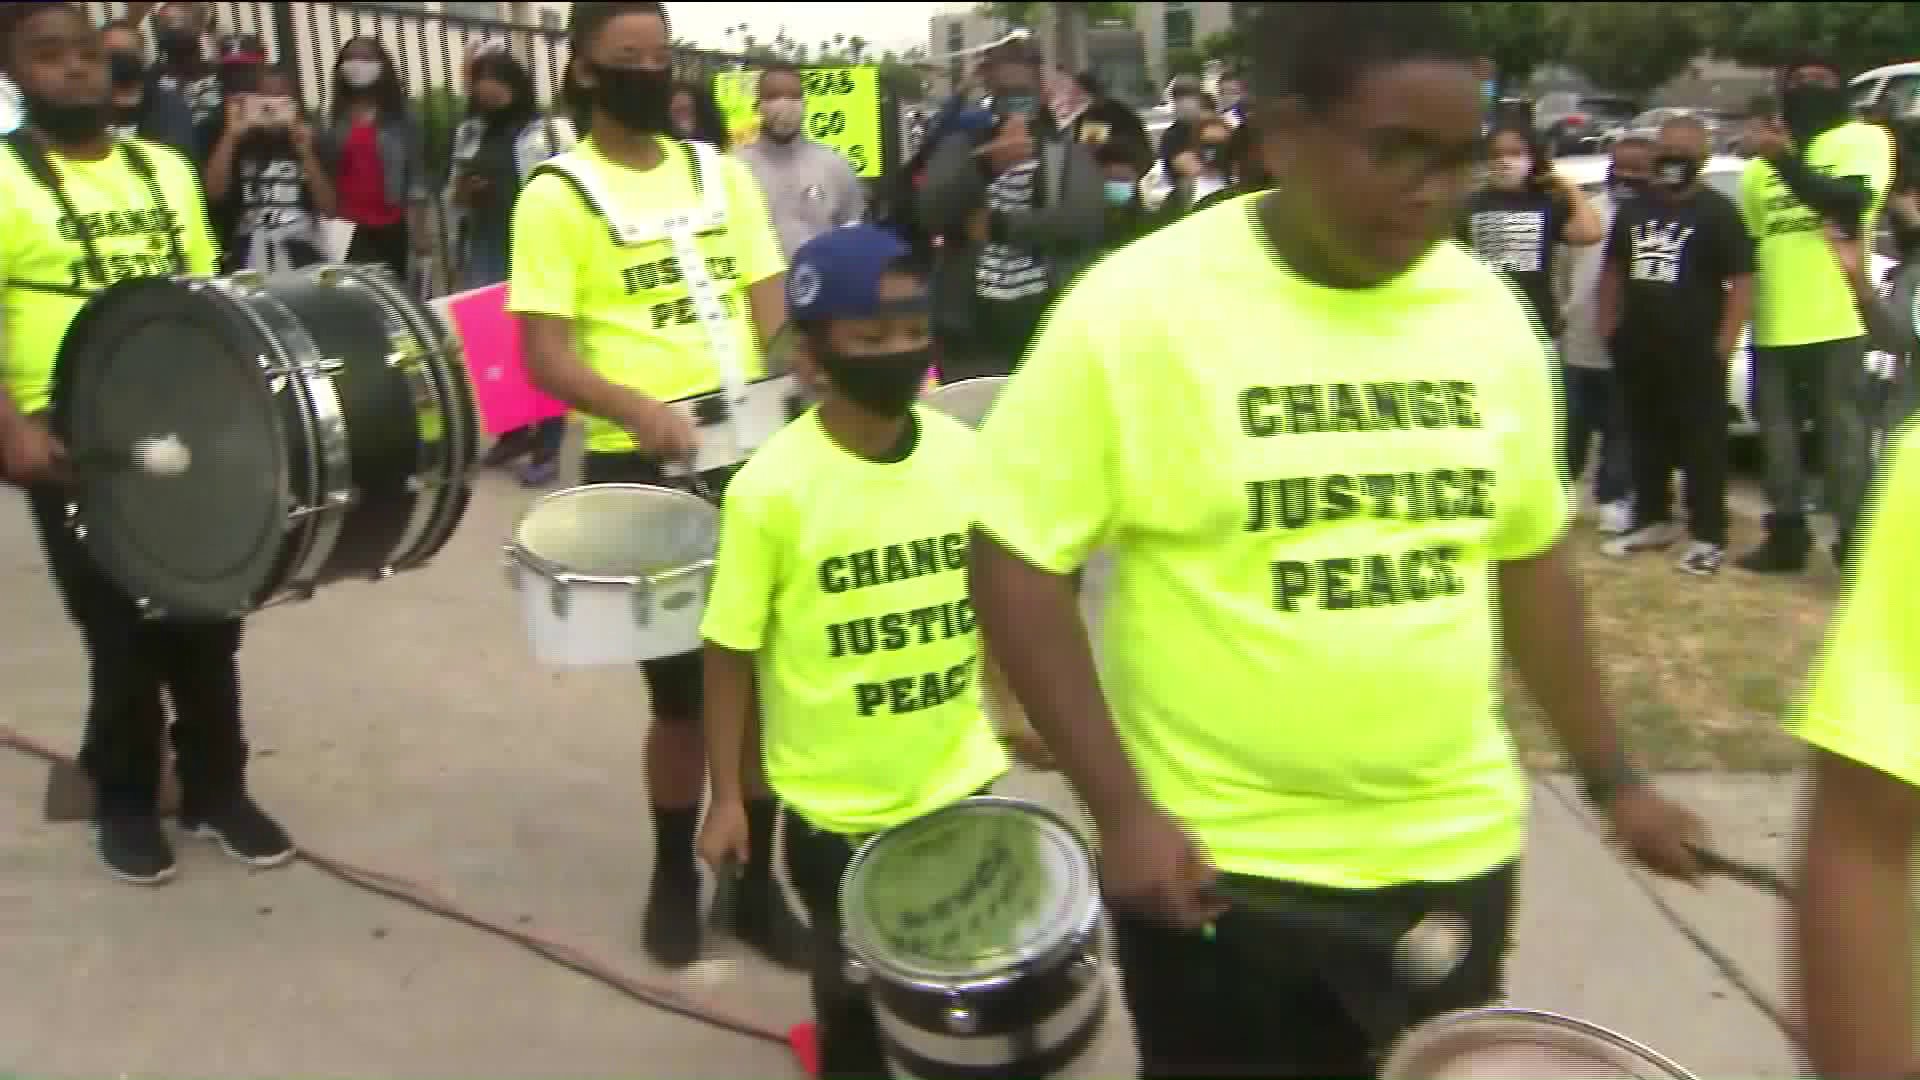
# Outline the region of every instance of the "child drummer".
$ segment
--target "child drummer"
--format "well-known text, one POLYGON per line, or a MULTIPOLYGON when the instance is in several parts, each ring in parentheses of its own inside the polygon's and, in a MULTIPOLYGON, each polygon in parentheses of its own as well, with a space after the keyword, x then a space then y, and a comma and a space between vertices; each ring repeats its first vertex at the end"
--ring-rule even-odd
POLYGON ((786 282, 797 369, 816 384, 820 405, 773 437, 734 478, 724 507, 715 574, 703 624, 705 721, 712 775, 712 803, 697 847, 716 870, 745 859, 749 844, 740 763, 758 676, 767 778, 784 809, 789 878, 813 920, 812 986, 823 1077, 887 1076, 875 1025, 863 993, 845 981, 838 890, 841 876, 859 841, 984 790, 1006 771, 1009 763, 979 704, 979 636, 967 597, 966 538, 970 527, 974 432, 958 422, 915 404, 932 360, 926 279, 906 262, 910 248, 880 227, 852 226, 828 231, 797 250, 786 282))

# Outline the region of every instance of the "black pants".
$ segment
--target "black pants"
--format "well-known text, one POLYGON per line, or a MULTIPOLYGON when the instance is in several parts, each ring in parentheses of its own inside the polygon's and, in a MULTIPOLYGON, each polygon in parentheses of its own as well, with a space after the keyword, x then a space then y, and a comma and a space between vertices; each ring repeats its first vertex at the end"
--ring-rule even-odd
POLYGON ((889 1076, 878 1027, 865 990, 847 981, 839 891, 841 878, 855 851, 851 839, 818 831, 790 810, 783 810, 785 846, 789 880, 808 913, 811 925, 812 963, 810 982, 821 1062, 821 1080, 873 1080, 889 1076))
POLYGON ((411 255, 409 226, 404 219, 392 225, 376 227, 356 224, 347 254, 347 263, 381 265, 388 268, 398 281, 405 282, 409 280, 409 263, 411 255))
POLYGON ((1590 456, 1595 458, 1594 502, 1603 505, 1621 502, 1629 496, 1631 481, 1630 455, 1627 444, 1625 410, 1614 371, 1565 365, 1564 383, 1567 406, 1567 432, 1566 463, 1569 478, 1577 484, 1586 471, 1590 456), (1591 453, 1591 445, 1597 436, 1600 444, 1597 455, 1591 453))
POLYGON ((1635 528, 1672 521, 1672 474, 1676 468, 1685 473, 1685 500, 1690 533, 1696 541, 1722 546, 1727 542, 1726 490, 1729 459, 1727 385, 1727 360, 1711 343, 1657 338, 1636 339, 1623 333, 1612 344, 1612 356, 1626 404, 1635 497, 1635 528))
POLYGON ((974 378, 1010 375, 1019 365, 1037 333, 1050 299, 1043 296, 1013 301, 989 301, 976 299, 973 309, 972 324, 966 331, 942 335, 940 367, 941 382, 951 383, 974 378))
POLYGON ((1396 986, 1388 958, 1366 947, 1266 920, 1242 907, 1231 910, 1216 924, 1212 937, 1136 917, 1116 916, 1113 922, 1124 993, 1132 1013, 1144 1080, 1201 1080, 1205 1078, 1350 1078, 1375 1076, 1379 1057, 1408 1026, 1444 1012, 1489 1004, 1500 997, 1515 898, 1516 873, 1511 865, 1456 883, 1421 883, 1361 892, 1294 886, 1304 900, 1411 922, 1432 911, 1453 911, 1468 920, 1472 936, 1470 951, 1454 973, 1432 988, 1396 986))
MULTIPOLYGON (((703 698, 702 652, 696 650, 682 655, 646 661, 642 664, 656 721, 674 723, 696 723, 700 720, 703 698)), ((685 481, 668 477, 659 459, 642 453, 603 453, 588 453, 583 460, 583 481, 587 484, 614 483, 641 484, 664 487, 685 487, 685 481)), ((701 479, 715 496, 722 495, 736 468, 729 468, 705 473, 701 479)))
POLYGON ((56 489, 29 492, 31 511, 56 588, 83 638, 89 659, 90 697, 79 763, 96 786, 97 814, 110 817, 150 815, 156 811, 167 722, 160 694, 164 686, 174 714, 171 734, 186 810, 216 809, 242 792, 246 750, 241 730, 237 653, 242 625, 239 621, 189 622, 144 619, 133 601, 101 571, 65 523, 67 496, 56 489))

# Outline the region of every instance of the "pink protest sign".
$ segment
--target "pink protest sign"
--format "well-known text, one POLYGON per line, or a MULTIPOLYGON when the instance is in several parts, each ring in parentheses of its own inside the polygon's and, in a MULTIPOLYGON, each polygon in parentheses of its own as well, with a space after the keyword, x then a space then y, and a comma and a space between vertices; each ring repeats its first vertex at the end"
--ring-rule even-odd
POLYGON ((499 435, 567 412, 566 405, 540 391, 532 384, 525 369, 518 321, 506 311, 507 284, 503 283, 446 297, 434 302, 451 323, 462 344, 483 424, 488 434, 499 435))

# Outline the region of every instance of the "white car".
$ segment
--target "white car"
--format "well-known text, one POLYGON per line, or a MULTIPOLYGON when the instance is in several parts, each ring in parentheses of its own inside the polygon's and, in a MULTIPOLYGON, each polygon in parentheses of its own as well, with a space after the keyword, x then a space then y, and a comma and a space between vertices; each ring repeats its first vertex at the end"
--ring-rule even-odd
MULTIPOLYGON (((1751 435, 1757 431, 1750 407, 1752 399, 1752 368, 1749 328, 1743 330, 1741 339, 1730 360, 1728 389, 1730 412, 1729 431, 1735 435, 1751 435)), ((1590 197, 1603 193, 1610 159, 1604 155, 1581 155, 1556 159, 1553 167, 1590 197)), ((1738 203, 1741 174, 1749 163, 1744 159, 1729 155, 1714 155, 1702 170, 1702 179, 1717 191, 1738 203)), ((1897 372, 1897 358, 1882 352, 1870 352, 1865 360, 1868 371, 1879 380, 1892 380, 1897 372)), ((1895 264, 1877 253, 1871 256, 1870 274, 1875 285, 1884 292, 1895 264)))

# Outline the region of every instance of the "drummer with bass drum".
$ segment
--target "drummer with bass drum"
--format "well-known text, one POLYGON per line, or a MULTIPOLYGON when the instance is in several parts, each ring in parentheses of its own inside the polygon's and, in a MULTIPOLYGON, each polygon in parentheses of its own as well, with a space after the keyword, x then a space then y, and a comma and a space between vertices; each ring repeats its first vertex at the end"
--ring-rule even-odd
MULTIPOLYGON (((670 135, 671 55, 666 11, 660 3, 575 3, 570 17, 575 84, 591 101, 590 138, 537 169, 519 197, 514 218, 508 308, 521 319, 529 371, 536 384, 587 417, 586 483, 682 484, 673 465, 692 456, 720 466, 697 476, 697 490, 720 493, 751 442, 731 423, 698 427, 670 403, 741 385, 764 375, 763 345, 784 322, 784 260, 763 198, 745 164, 670 135), (732 455, 701 447, 705 438, 724 440, 732 455)), ((654 821, 656 860, 644 931, 647 950, 663 967, 682 968, 698 956, 700 936, 695 838, 706 769, 701 728, 701 655, 697 651, 644 664, 655 719, 647 735, 647 783, 654 821)), ((776 960, 798 967, 804 936, 770 874, 775 805, 761 776, 757 731, 742 740, 752 758, 746 808, 753 836, 736 914, 739 937, 776 960)))
MULTIPOLYGON (((88 652, 91 690, 80 763, 95 786, 94 824, 99 855, 110 874, 137 884, 160 884, 175 875, 175 857, 159 820, 158 801, 168 723, 160 691, 173 703, 172 741, 183 794, 180 823, 185 830, 216 840, 227 853, 254 866, 282 865, 295 853, 283 829, 253 803, 245 787, 237 653, 242 633, 239 619, 189 622, 150 617, 95 562, 70 522, 75 471, 49 427, 56 363, 69 328, 90 297, 118 281, 139 277, 214 274, 217 254, 193 166, 173 150, 140 140, 112 138, 108 63, 100 36, 78 3, 7 3, 0 6, 0 64, 22 92, 27 120, 0 151, 0 273, 4 273, 4 393, 0 393, 0 463, 9 482, 25 487, 51 575, 88 652)), ((153 356, 152 363, 190 363, 193 357, 153 356)))

